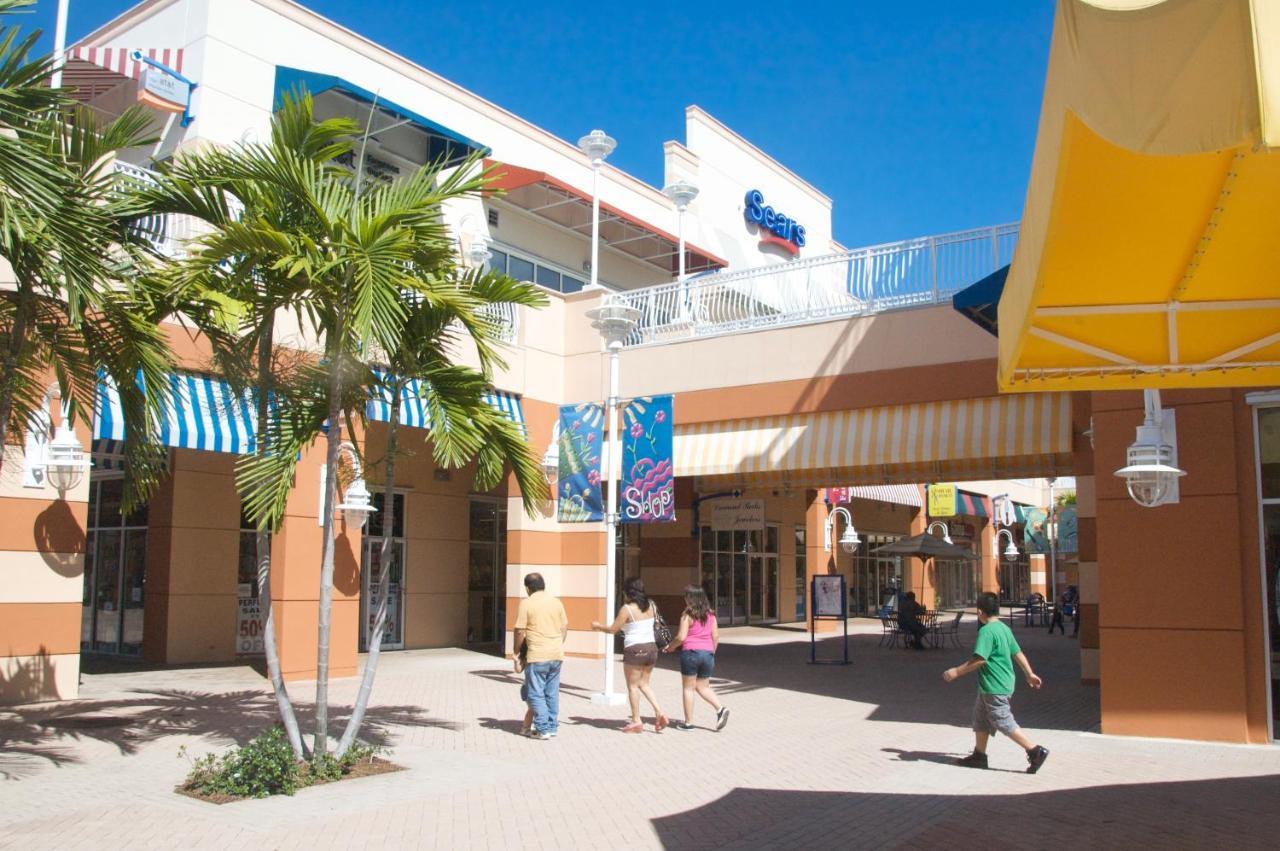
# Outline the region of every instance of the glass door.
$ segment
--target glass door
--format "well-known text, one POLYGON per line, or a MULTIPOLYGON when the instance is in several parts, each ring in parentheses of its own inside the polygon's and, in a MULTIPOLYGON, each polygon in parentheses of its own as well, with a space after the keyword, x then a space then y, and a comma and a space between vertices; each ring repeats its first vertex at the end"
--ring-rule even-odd
POLYGON ((467 643, 474 645, 491 645, 495 652, 501 652, 501 643, 505 628, 506 594, 506 541, 507 511, 504 502, 491 498, 473 497, 470 502, 470 529, 467 624, 467 643))
POLYGON ((1261 526, 1262 564, 1266 612, 1266 638, 1268 647, 1272 736, 1274 740, 1280 730, 1280 407, 1256 409, 1257 444, 1261 501, 1261 526))
POLYGON ((86 651, 137 656, 142 650, 145 615, 145 566, 147 523, 147 511, 145 506, 126 516, 121 514, 123 478, 91 478, 88 511, 82 618, 82 649, 86 651))
MULTIPOLYGON (((373 494, 373 505, 377 510, 369 517, 368 526, 362 539, 362 589, 361 600, 363 629, 360 643, 361 651, 367 651, 379 603, 379 590, 376 580, 386 536, 384 520, 385 491, 373 494)), ((404 596, 405 558, 404 520, 406 497, 405 493, 394 493, 395 515, 392 531, 392 560, 388 568, 389 572, 387 590, 387 619, 382 638, 382 649, 403 649, 404 596)))

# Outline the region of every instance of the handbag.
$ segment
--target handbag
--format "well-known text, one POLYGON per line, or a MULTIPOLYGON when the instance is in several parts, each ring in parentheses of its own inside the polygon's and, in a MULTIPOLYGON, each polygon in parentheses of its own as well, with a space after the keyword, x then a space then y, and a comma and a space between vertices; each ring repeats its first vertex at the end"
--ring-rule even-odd
POLYGON ((663 650, 672 642, 673 638, 672 630, 663 618, 655 603, 651 603, 654 610, 654 642, 659 651, 663 650))

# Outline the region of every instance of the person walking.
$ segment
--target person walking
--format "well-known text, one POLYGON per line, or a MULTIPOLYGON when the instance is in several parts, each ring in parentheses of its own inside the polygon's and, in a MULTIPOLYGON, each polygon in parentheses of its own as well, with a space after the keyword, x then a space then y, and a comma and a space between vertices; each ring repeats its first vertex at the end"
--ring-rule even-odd
POLYGON ((962 665, 947 669, 943 674, 944 681, 949 683, 964 675, 975 671, 979 671, 978 692, 973 711, 972 725, 975 735, 975 745, 973 753, 956 761, 961 766, 984 769, 988 767, 986 749, 990 736, 998 732, 1003 733, 1024 749, 1028 763, 1027 773, 1035 774, 1049 755, 1049 750, 1034 743, 1020 729, 1011 712, 1010 701, 1015 686, 1014 661, 1021 668, 1029 686, 1034 689, 1041 688, 1042 680, 1032 669, 1029 661, 1020 648, 1011 630, 999 617, 999 599, 993 592, 983 592, 976 598, 980 625, 972 659, 962 665))
POLYGON ((682 648, 680 660, 682 678, 684 721, 675 725, 676 729, 685 730, 694 729, 692 724, 695 694, 707 702, 716 712, 716 731, 722 730, 729 720, 729 710, 721 704, 710 683, 710 678, 714 672, 719 636, 716 616, 711 610, 706 592, 698 585, 689 585, 684 590, 686 607, 681 617, 678 633, 663 651, 670 654, 678 647, 682 648))
POLYGON ((535 739, 548 740, 555 737, 558 731, 560 677, 568 626, 567 614, 561 601, 546 592, 544 579, 538 572, 526 575, 523 582, 527 595, 519 604, 514 628, 513 645, 518 653, 523 644, 525 648, 525 683, 521 692, 533 714, 529 735, 535 739))
POLYGON ((613 635, 622 630, 624 637, 623 666, 631 712, 631 722, 623 728, 623 733, 641 733, 644 729, 640 714, 640 694, 652 705, 655 715, 655 732, 660 732, 669 724, 650 685, 650 677, 657 658, 658 649, 655 642, 654 629, 656 608, 645 593, 643 582, 637 577, 628 577, 623 584, 623 604, 611 626, 592 621, 592 629, 613 635))

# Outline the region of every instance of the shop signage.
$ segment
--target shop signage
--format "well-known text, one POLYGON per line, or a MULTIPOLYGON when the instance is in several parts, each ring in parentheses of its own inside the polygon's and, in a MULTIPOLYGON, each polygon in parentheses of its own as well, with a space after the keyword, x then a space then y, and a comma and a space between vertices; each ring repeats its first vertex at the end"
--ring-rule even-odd
POLYGON ((819 617, 846 617, 846 611, 845 576, 838 574, 833 575, 815 575, 812 580, 813 586, 812 593, 814 604, 814 616, 819 617))
POLYGON ((790 217, 764 204, 764 196, 757 188, 746 192, 744 216, 747 222, 758 226, 761 235, 760 246, 773 245, 781 248, 794 256, 806 245, 805 228, 790 217))
POLYGON ((236 655, 260 655, 264 653, 264 620, 257 598, 241 596, 238 601, 238 608, 236 638, 236 655))
POLYGON ((653 397, 639 397, 629 402, 623 410, 621 435, 623 463, 620 494, 622 501, 620 521, 624 523, 675 522, 675 505, 673 455, 673 396, 665 395, 653 397))
POLYGON ((765 501, 761 499, 730 499, 715 501, 712 505, 711 527, 716 531, 742 531, 763 530, 765 526, 765 501))
POLYGON ((148 66, 141 71, 138 99, 150 106, 166 111, 180 113, 186 110, 190 85, 156 67, 148 66))
POLYGON ((603 436, 603 412, 600 404, 584 403, 577 405, 567 405, 560 408, 560 433, 558 441, 557 518, 560 522, 595 522, 605 519, 601 483, 601 463, 603 436))
POLYGON ((837 487, 835 488, 828 488, 826 502, 833 506, 850 503, 850 488, 846 487, 837 487))
POLYGON ((928 499, 928 516, 932 518, 948 518, 956 515, 956 486, 952 484, 932 484, 927 487, 928 499))

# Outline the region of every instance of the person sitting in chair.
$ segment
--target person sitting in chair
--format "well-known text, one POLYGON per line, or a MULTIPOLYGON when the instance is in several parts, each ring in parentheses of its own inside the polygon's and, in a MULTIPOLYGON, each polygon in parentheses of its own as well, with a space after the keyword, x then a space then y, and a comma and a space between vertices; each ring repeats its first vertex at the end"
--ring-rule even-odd
POLYGON ((923 640, 928 628, 920 621, 920 616, 924 613, 925 609, 917 603, 914 592, 908 591, 899 607, 898 622, 900 629, 911 634, 913 638, 907 645, 923 651, 925 647, 923 640))

